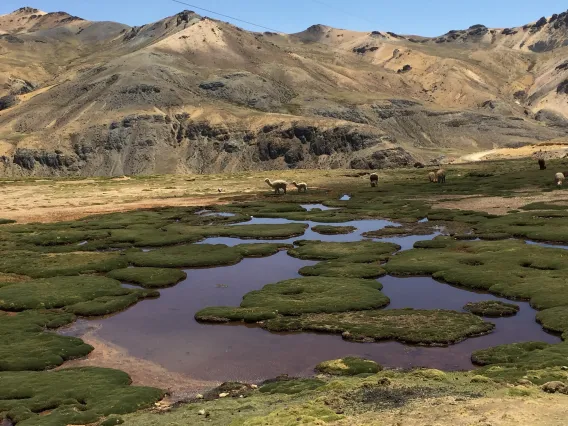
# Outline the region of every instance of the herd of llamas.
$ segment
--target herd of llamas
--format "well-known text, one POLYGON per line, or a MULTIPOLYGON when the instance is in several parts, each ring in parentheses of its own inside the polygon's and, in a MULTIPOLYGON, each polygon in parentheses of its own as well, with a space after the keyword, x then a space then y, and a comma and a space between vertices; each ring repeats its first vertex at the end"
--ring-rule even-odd
MULTIPOLYGON (((272 181, 268 178, 264 180, 269 186, 275 190, 275 194, 280 194, 280 190, 286 195, 288 183, 283 180, 276 180, 272 181)), ((446 173, 444 169, 440 169, 435 172, 433 171, 428 173, 429 182, 442 184, 446 182, 446 173)), ((568 171, 564 172, 560 172, 556 173, 554 178, 556 185, 561 186, 568 175, 568 171)), ((298 192, 307 192, 308 186, 305 182, 298 183, 294 181, 290 184, 297 188, 298 192)), ((377 173, 371 173, 369 177, 371 187, 378 187, 379 177, 377 173)), ((546 164, 544 159, 539 159, 538 163, 541 170, 546 170, 546 164)), ((425 168, 421 163, 417 163, 413 166, 416 168, 425 168)))

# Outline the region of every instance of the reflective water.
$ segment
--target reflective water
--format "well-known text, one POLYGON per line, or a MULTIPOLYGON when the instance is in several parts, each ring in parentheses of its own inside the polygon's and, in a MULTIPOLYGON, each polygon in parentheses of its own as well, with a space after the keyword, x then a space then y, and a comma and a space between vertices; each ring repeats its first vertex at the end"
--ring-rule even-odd
MULTIPOLYGON (((151 360, 170 370, 187 374, 197 379, 210 380, 259 380, 280 374, 303 375, 311 374, 315 365, 323 360, 352 355, 364 356, 389 367, 408 367, 423 366, 448 370, 471 369, 470 356, 472 351, 500 344, 534 340, 554 343, 561 341, 558 337, 544 332, 535 320, 536 313, 526 302, 519 302, 520 312, 514 317, 487 320, 496 324, 496 330, 488 335, 470 339, 453 346, 442 348, 418 347, 392 342, 365 344, 349 342, 336 335, 309 333, 270 333, 255 325, 232 324, 228 325, 200 324, 193 319, 196 311, 209 306, 238 306, 244 294, 280 280, 300 277, 298 271, 301 267, 318 263, 292 258, 284 251, 267 258, 245 259, 236 265, 215 268, 186 270, 188 276, 186 280, 171 288, 160 290, 161 298, 141 302, 126 311, 108 318, 89 321, 83 320, 76 325, 75 330, 91 326, 99 326, 98 337, 124 348, 133 356, 151 360)), ((407 308, 460 310, 467 302, 493 299, 503 300, 488 294, 472 292, 440 283, 426 277, 398 278, 388 276, 378 279, 384 286, 383 292, 392 299, 387 309, 407 308)), ((352 234, 324 236, 307 229, 305 235, 278 241, 288 243, 300 239, 313 239, 327 241, 359 241, 362 233, 395 224, 389 221, 373 220, 361 220, 331 225, 354 226, 358 230, 352 234)), ((380 240, 394 242, 409 250, 416 241, 433 238, 435 234, 430 236, 413 236, 380 240)), ((229 245, 268 241, 264 240, 243 240, 235 238, 209 238, 201 243, 221 243, 229 245)), ((291 223, 284 219, 255 219, 245 224, 274 224, 291 223)), ((305 222, 310 228, 318 224, 311 222, 305 222)))
POLYGON ((335 210, 338 208, 328 207, 322 204, 304 204, 300 206, 309 211, 316 209, 319 209, 323 211, 334 210, 335 210))
POLYGON ((530 245, 536 245, 547 248, 556 248, 568 250, 568 246, 564 245, 555 244, 545 243, 530 240, 526 240, 526 243, 530 245))

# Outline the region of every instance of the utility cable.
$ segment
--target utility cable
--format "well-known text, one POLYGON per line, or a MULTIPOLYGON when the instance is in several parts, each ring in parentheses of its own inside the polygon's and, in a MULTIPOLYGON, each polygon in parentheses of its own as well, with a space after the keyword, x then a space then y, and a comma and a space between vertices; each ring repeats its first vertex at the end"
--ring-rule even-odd
POLYGON ((185 5, 190 7, 196 9, 220 16, 226 18, 243 23, 250 25, 267 30, 274 32, 281 33, 285 32, 268 27, 260 25, 247 21, 227 15, 210 10, 190 4, 179 0, 172 0, 173 2, 185 5))

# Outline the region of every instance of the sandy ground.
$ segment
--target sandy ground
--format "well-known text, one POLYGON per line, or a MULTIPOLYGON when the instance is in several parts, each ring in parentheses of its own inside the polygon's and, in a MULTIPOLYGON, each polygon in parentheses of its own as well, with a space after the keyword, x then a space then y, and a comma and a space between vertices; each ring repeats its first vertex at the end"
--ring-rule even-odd
POLYGON ((526 398, 522 397, 499 397, 472 399, 464 401, 458 401, 453 397, 431 399, 412 403, 398 410, 381 412, 379 417, 376 413, 370 413, 333 424, 344 426, 377 426, 381 425, 416 426, 512 426, 520 425, 527 426, 558 426, 568 424, 568 406, 564 395, 550 395, 542 393, 535 397, 526 398))
POLYGON ((0 182, 0 218, 16 220, 20 223, 41 222, 51 222, 76 219, 93 214, 127 211, 142 208, 173 206, 200 206, 230 202, 230 196, 271 191, 264 181, 265 178, 305 181, 310 182, 310 188, 314 189, 329 183, 329 176, 333 181, 348 180, 343 175, 347 171, 323 171, 303 170, 301 171, 285 171, 231 175, 220 175, 178 176, 170 175, 132 178, 126 177, 110 179, 58 180, 43 179, 19 181, 5 180, 0 182))
POLYGON ((545 159, 558 158, 562 158, 568 154, 568 144, 557 143, 559 144, 553 144, 529 145, 518 148, 501 148, 478 152, 463 156, 454 162, 454 164, 489 160, 535 157, 533 158, 542 157, 545 159))
MULTIPOLYGON (((500 215, 505 214, 509 211, 518 209, 528 204, 538 202, 543 202, 563 204, 568 204, 568 198, 560 198, 557 192, 544 193, 527 195, 520 194, 519 196, 506 198, 502 197, 482 197, 476 196, 466 197, 460 196, 455 198, 457 200, 439 202, 434 205, 437 208, 452 209, 473 210, 500 215)), ((452 198, 446 196, 444 199, 452 198)))
POLYGON ((172 372, 152 362, 131 356, 122 348, 100 339, 96 336, 96 330, 91 330, 81 336, 82 340, 94 347, 94 351, 85 358, 65 362, 61 369, 91 366, 116 369, 124 371, 130 375, 134 385, 155 387, 166 390, 170 394, 164 399, 165 404, 170 404, 193 397, 198 393, 213 388, 220 383, 195 380, 183 374, 172 372))

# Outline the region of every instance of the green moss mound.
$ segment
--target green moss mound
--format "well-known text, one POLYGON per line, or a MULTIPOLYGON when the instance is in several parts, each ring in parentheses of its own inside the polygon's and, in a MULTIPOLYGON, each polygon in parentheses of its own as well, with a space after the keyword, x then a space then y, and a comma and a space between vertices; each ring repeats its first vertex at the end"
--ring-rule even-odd
POLYGON ((16 221, 15 220, 0 218, 0 225, 16 223, 16 221))
POLYGON ((103 277, 91 276, 79 276, 77 277, 59 277, 15 283, 0 287, 0 309, 11 311, 20 311, 32 309, 63 309, 79 315, 90 316, 104 315, 120 311, 146 297, 154 297, 159 295, 151 291, 123 288, 118 281, 103 277))
POLYGON ((346 357, 341 359, 326 361, 319 364, 315 367, 316 371, 326 374, 340 376, 353 376, 361 374, 375 374, 382 370, 382 367, 377 363, 373 361, 357 357, 346 357))
POLYGON ((317 379, 310 378, 304 379, 297 379, 292 378, 284 380, 277 380, 265 382, 259 389, 260 393, 273 394, 285 394, 292 395, 307 391, 315 390, 325 385, 324 381, 317 379))
POLYGON ((338 261, 325 261, 312 266, 307 266, 300 269, 299 273, 304 276, 318 276, 337 277, 374 279, 383 276, 387 273, 386 272, 379 263, 349 263, 338 261))
POLYGON ((541 323, 546 330, 562 334, 563 340, 568 340, 568 306, 562 306, 544 310, 538 313, 536 318, 539 323, 541 323))
POLYGON ((198 245, 186 245, 162 248, 147 252, 131 252, 126 255, 129 262, 139 267, 170 268, 198 268, 211 267, 235 264, 239 262, 245 257, 249 256, 254 257, 270 255, 279 251, 284 246, 277 244, 257 244, 242 245, 231 247, 221 244, 202 244, 198 245))
MULTIPOLYGON (((81 339, 59 335, 43 330, 56 328, 72 323, 75 319, 74 315, 59 312, 41 311, 27 311, 16 315, 0 312, 0 371, 43 370, 59 366, 66 360, 84 356, 92 351, 93 347, 84 343, 81 339)), ((0 407, 2 402, 0 396, 0 407)))
POLYGON ((440 223, 425 222, 427 223, 406 223, 401 226, 387 226, 378 230, 366 232, 362 235, 366 238, 376 238, 397 237, 401 237, 417 235, 429 235, 435 233, 441 225, 440 223))
POLYGON ((513 316, 517 314, 520 309, 518 305, 492 300, 488 300, 490 301, 472 302, 467 304, 462 308, 466 311, 476 315, 488 317, 502 317, 513 316))
POLYGON ((119 425, 124 423, 124 421, 121 417, 113 416, 108 417, 108 418, 101 422, 99 426, 112 426, 119 425))
POLYGON ((520 343, 502 345, 474 352, 472 356, 472 362, 483 367, 477 370, 478 373, 498 381, 513 383, 521 379, 527 379, 536 384, 543 384, 550 381, 560 380, 565 381, 568 375, 564 370, 568 356, 568 344, 564 342, 559 344, 549 344, 541 342, 524 342, 520 343))
POLYGON ((234 250, 235 250, 242 256, 246 258, 259 257, 264 257, 271 256, 277 253, 282 250, 286 250, 294 247, 289 244, 265 243, 257 243, 255 244, 241 244, 234 246, 234 250))
POLYGON ((392 257, 384 267, 390 273, 396 275, 430 275, 436 279, 471 289, 488 291, 497 295, 515 299, 530 300, 532 306, 538 309, 543 309, 568 305, 568 264, 566 260, 566 251, 562 249, 545 248, 514 240, 466 242, 452 240, 448 238, 438 238, 432 241, 419 242, 415 244, 416 249, 404 252, 392 257))
POLYGON ((298 246, 288 251, 290 255, 301 259, 316 260, 332 260, 339 259, 343 262, 350 263, 370 263, 386 259, 391 254, 399 250, 400 246, 390 243, 366 241, 348 242, 329 242, 302 240, 294 243, 298 246))
POLYGON ((153 388, 130 386, 131 380, 126 373, 115 370, 99 368, 78 368, 47 372, 0 372, 0 381, 2 385, 0 392, 0 413, 4 413, 18 425, 27 426, 58 426, 72 424, 91 424, 97 422, 101 417, 116 414, 125 414, 149 407, 164 396, 163 391, 153 388))
POLYGON ((374 309, 386 306, 390 300, 379 291, 382 287, 381 283, 371 280, 323 277, 311 277, 307 278, 293 279, 264 286, 261 290, 249 292, 243 298, 240 307, 221 307, 207 308, 197 312, 195 318, 200 321, 217 322, 242 321, 251 322, 251 317, 260 320, 268 319, 277 315, 298 315, 304 313, 333 312, 374 309))
POLYGON ((496 233, 507 234, 517 238, 523 238, 537 241, 548 242, 568 242, 568 211, 552 210, 546 211, 534 211, 511 214, 492 219, 481 224, 476 227, 476 232, 480 234, 496 233))
POLYGON ((127 267, 128 263, 126 257, 116 253, 89 253, 85 252, 58 254, 44 254, 35 252, 21 251, 14 251, 8 252, 4 251, 0 257, 0 272, 26 275, 35 278, 45 278, 57 276, 67 276, 91 273, 106 272, 116 269, 127 267))
POLYGON ((271 331, 312 331, 342 334, 343 339, 362 342, 371 342, 385 340, 395 340, 406 343, 422 345, 448 345, 457 343, 467 338, 488 333, 494 329, 494 324, 485 322, 475 315, 443 310, 424 310, 403 309, 399 310, 348 312, 328 314, 308 314, 295 317, 280 317, 266 321, 262 326, 271 331))
POLYGON ((185 279, 187 275, 184 271, 176 269, 158 268, 125 268, 108 272, 107 277, 117 280, 137 284, 146 288, 160 288, 172 286, 185 279))
POLYGON ((319 225, 311 228, 314 232, 324 235, 332 235, 349 234, 354 232, 358 228, 351 226, 333 226, 319 225))

